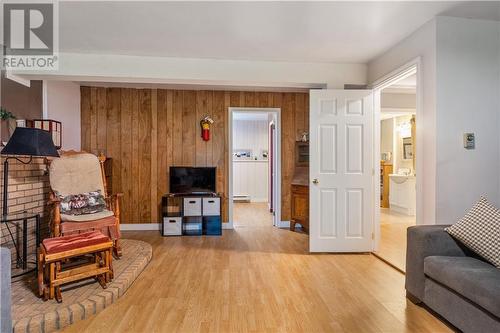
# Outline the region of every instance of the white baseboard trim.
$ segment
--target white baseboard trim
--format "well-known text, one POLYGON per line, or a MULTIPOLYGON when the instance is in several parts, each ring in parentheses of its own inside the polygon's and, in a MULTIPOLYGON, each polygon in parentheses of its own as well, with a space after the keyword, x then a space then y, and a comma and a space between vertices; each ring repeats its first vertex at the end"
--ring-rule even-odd
POLYGON ((120 230, 123 231, 159 231, 160 229, 160 224, 158 223, 136 223, 132 224, 120 224, 120 230))
POLYGON ((279 226, 279 228, 289 228, 290 226, 290 221, 286 220, 288 221, 280 221, 279 226))
MULTIPOLYGON (((290 221, 286 220, 288 221, 280 221, 278 228, 289 228, 290 226, 290 221)), ((223 223, 222 225, 222 229, 233 229, 233 224, 229 223, 223 223)))

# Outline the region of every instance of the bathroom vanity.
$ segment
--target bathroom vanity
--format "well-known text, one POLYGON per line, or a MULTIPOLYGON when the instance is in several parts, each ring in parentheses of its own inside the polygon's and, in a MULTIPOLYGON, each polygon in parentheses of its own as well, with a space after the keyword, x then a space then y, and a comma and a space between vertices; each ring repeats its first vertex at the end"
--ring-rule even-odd
POLYGON ((414 175, 394 174, 389 175, 390 184, 390 188, 389 201, 390 209, 396 212, 412 216, 415 216, 416 212, 416 178, 414 175))

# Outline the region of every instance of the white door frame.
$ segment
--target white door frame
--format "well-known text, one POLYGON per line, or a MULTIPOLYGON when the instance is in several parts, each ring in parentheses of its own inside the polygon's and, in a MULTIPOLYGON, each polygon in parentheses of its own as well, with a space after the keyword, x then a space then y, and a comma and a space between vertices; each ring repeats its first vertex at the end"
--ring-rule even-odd
POLYGON ((233 220, 233 140, 233 122, 234 118, 233 116, 234 112, 275 113, 277 121, 276 126, 276 152, 275 156, 276 164, 276 186, 275 191, 276 195, 275 206, 275 216, 274 221, 280 222, 276 226, 280 227, 282 223, 281 218, 281 108, 265 108, 243 107, 228 107, 228 156, 227 154, 228 161, 229 184, 228 193, 228 223, 224 227, 227 229, 234 229, 233 220))
MULTIPOLYGON (((423 97, 421 57, 417 57, 374 82, 372 86, 375 104, 374 113, 374 166, 380 165, 380 134, 381 102, 381 91, 399 80, 412 74, 416 73, 416 119, 422 119, 423 111, 423 97)), ((423 154, 423 133, 422 126, 416 126, 416 164, 415 168, 418 173, 416 173, 416 225, 424 224, 422 220, 423 213, 423 177, 418 175, 423 175, 422 152, 423 154)), ((378 251, 380 240, 380 167, 375 167, 374 188, 375 186, 374 197, 374 234, 375 238, 374 247, 374 251, 378 251)))

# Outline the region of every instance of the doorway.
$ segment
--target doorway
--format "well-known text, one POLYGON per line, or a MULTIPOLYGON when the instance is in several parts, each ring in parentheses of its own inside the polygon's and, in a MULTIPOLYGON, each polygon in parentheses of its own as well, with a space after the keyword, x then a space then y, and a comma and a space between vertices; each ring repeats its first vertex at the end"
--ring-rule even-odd
MULTIPOLYGON (((421 61, 418 57, 377 81, 371 90, 310 90, 310 144, 311 148, 310 163, 310 252, 374 252, 378 257, 381 245, 381 175, 381 151, 380 147, 381 107, 382 90, 411 77, 414 82, 414 104, 412 112, 404 108, 399 111, 409 113, 410 121, 406 121, 397 128, 401 140, 396 149, 403 157, 405 163, 410 163, 410 167, 399 166, 393 176, 395 181, 402 182, 412 177, 413 181, 411 188, 414 192, 412 204, 403 204, 404 200, 393 202, 393 208, 400 208, 399 212, 411 216, 411 224, 422 224, 423 208, 423 184, 422 177, 417 177, 417 172, 422 170, 423 143, 422 128, 417 122, 423 120, 421 74, 421 61)), ((397 264, 390 264, 404 272, 406 241, 406 226, 397 238, 400 242, 398 249, 394 251, 400 254, 397 264)), ((387 108, 388 113, 396 113, 393 109, 387 108)), ((388 239, 394 239, 393 235, 388 235, 388 239)), ((387 176, 395 171, 388 171, 387 176)))
POLYGON ((388 84, 379 90, 380 115, 378 136, 377 140, 379 145, 380 181, 380 222, 378 250, 373 253, 400 271, 405 272, 406 267, 406 234, 407 228, 416 224, 417 206, 417 157, 416 151, 417 141, 416 130, 418 126, 417 107, 417 81, 418 73, 416 66, 397 76, 388 84))
POLYGON ((281 158, 280 149, 280 109, 272 108, 229 108, 229 176, 229 227, 251 227, 280 226, 281 196, 280 162, 281 158))

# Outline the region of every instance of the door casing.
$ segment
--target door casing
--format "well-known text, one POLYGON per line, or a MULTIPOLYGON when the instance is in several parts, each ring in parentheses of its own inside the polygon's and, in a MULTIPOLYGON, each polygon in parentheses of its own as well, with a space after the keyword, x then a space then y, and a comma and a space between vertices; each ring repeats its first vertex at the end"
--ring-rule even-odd
MULTIPOLYGON (((418 124, 419 120, 423 119, 423 93, 422 62, 421 57, 417 57, 374 82, 371 87, 374 94, 374 128, 375 138, 380 138, 381 95, 381 91, 406 76, 416 73, 416 111, 415 116, 418 124)), ((424 215, 423 212, 423 160, 422 158, 424 150, 423 144, 424 142, 422 125, 417 125, 416 128, 416 192, 416 225, 420 225, 425 224, 422 219, 424 215)), ((377 204, 374 213, 374 251, 379 250, 380 240, 380 206, 378 198, 380 197, 380 169, 375 167, 375 194, 374 199, 377 204)), ((374 150, 376 153, 373 160, 377 162, 380 157, 380 141, 375 139, 374 146, 374 150)))

